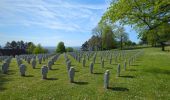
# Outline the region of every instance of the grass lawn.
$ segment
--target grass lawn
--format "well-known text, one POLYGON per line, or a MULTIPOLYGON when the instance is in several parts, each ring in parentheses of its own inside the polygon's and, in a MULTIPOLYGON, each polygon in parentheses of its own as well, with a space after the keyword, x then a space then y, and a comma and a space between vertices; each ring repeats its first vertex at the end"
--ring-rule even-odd
MULTIPOLYGON (((26 100, 24 99, 31 100, 78 100, 76 99, 83 100, 122 100, 126 99, 133 100, 131 99, 138 100, 142 99, 151 100, 156 100, 160 99, 165 100, 170 99, 170 52, 162 52, 160 48, 144 48, 144 55, 137 59, 133 65, 127 67, 127 71, 124 71, 121 65, 121 77, 116 77, 116 73, 117 65, 113 60, 113 64, 109 64, 109 60, 105 61, 105 66, 103 69, 100 64, 100 58, 98 55, 96 64, 94 66, 94 74, 90 74, 89 69, 89 65, 91 61, 86 61, 86 67, 82 68, 82 63, 79 63, 70 56, 68 57, 71 59, 72 65, 76 70, 75 77, 75 83, 69 83, 68 78, 65 61, 64 59, 64 55, 62 54, 52 67, 54 69, 49 71, 48 76, 49 80, 41 80, 41 66, 47 64, 47 60, 40 65, 38 64, 36 69, 32 69, 31 65, 25 62, 24 63, 27 67, 26 77, 20 77, 16 59, 12 59, 9 70, 9 74, 5 75, 0 72, 0 100, 26 100), (107 90, 103 88, 103 74, 107 69, 110 70, 110 89, 107 90)), ((128 51, 128 57, 132 56, 136 50, 131 50, 133 51, 128 51)), ((122 61, 119 61, 121 64, 122 65, 122 61)))

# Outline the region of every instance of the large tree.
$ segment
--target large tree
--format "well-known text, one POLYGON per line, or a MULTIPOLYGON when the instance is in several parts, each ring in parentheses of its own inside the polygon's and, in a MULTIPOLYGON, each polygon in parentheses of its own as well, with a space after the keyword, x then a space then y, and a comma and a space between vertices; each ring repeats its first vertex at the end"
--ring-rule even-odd
POLYGON ((124 27, 120 26, 117 26, 117 28, 115 32, 116 39, 119 41, 121 50, 123 49, 123 43, 127 42, 129 39, 128 40, 128 35, 125 31, 124 27))
POLYGON ((103 16, 101 22, 108 20, 111 20, 113 24, 114 23, 118 22, 125 25, 125 24, 130 25, 139 33, 139 36, 144 36, 141 34, 149 34, 150 32, 154 32, 154 34, 158 35, 159 39, 159 41, 161 44, 163 48, 162 50, 164 50, 164 42, 168 40, 170 37, 166 38, 163 38, 169 34, 168 32, 170 29, 169 25, 170 23, 170 4, 169 0, 113 0, 110 6, 106 12, 103 16), (166 24, 168 27, 163 26, 166 24), (167 30, 166 32, 161 30, 167 30), (161 29, 159 31, 159 28, 163 28, 161 29))
POLYGON ((56 49, 56 53, 61 53, 66 52, 66 51, 65 47, 64 42, 59 42, 56 49))

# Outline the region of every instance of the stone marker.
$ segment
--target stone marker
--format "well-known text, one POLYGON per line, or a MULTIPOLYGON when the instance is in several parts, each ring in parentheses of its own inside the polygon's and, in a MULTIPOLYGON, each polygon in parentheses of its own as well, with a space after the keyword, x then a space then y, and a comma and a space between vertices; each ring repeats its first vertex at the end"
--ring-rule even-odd
POLYGON ((126 65, 127 65, 125 60, 124 65, 124 69, 126 72, 126 65))
POLYGON ((67 61, 66 64, 67 69, 69 72, 71 65, 71 61, 67 61))
POLYGON ((71 67, 69 71, 69 80, 72 84, 74 81, 75 71, 74 67, 71 67))
POLYGON ((85 59, 84 57, 82 63, 83 63, 83 67, 85 67, 86 60, 85 59))
POLYGON ((39 64, 43 63, 42 62, 42 58, 38 58, 39 64))
POLYGON ((90 72, 92 75, 93 71, 93 63, 91 61, 90 66, 90 72))
POLYGON ((8 70, 8 65, 5 61, 5 63, 3 63, 2 68, 2 72, 3 74, 7 74, 8 70))
POLYGON ((20 68, 20 72, 21 76, 25 76, 26 68, 27 67, 23 64, 21 64, 19 68, 20 68))
POLYGON ((120 75, 120 64, 118 64, 117 71, 117 77, 121 76, 120 75))
POLYGON ((36 60, 34 58, 32 61, 32 68, 35 69, 36 65, 36 60))
POLYGON ((110 60, 109 63, 112 64, 112 58, 108 59, 110 60))
POLYGON ((48 67, 45 65, 43 65, 41 69, 42 75, 42 79, 47 79, 48 67))
POLYGON ((104 61, 103 58, 101 64, 102 68, 104 68, 104 61))
POLYGON ((48 62, 48 66, 49 70, 52 70, 52 61, 50 59, 48 62))
POLYGON ((106 70, 105 74, 104 72, 104 88, 107 89, 109 88, 109 74, 110 76, 109 70, 106 70))

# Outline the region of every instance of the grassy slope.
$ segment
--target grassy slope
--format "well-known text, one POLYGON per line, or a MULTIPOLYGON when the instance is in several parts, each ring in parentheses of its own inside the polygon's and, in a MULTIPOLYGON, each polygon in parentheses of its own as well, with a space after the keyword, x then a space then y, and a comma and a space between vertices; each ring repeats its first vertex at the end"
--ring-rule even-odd
POLYGON ((144 48, 145 54, 134 63, 133 66, 128 67, 128 71, 121 71, 121 77, 117 78, 116 75, 116 69, 117 65, 113 64, 111 66, 107 60, 105 63, 106 64, 105 68, 101 68, 100 62, 100 58, 97 58, 97 64, 95 64, 94 69, 95 74, 89 74, 89 62, 87 62, 87 66, 84 68, 82 68, 82 64, 77 62, 73 58, 69 56, 72 62, 72 64, 76 70, 76 75, 75 79, 76 83, 72 84, 68 82, 68 77, 65 65, 64 55, 61 55, 53 67, 54 70, 48 72, 49 80, 41 80, 41 74, 40 69, 42 65, 47 63, 47 61, 42 64, 37 66, 37 69, 32 69, 31 66, 24 62, 27 66, 27 77, 20 77, 17 65, 15 60, 13 59, 10 65, 10 71, 8 75, 4 75, 0 73, 0 100, 14 99, 16 100, 29 99, 45 99, 43 100, 52 99, 60 99, 64 100, 65 99, 69 100, 82 99, 90 100, 101 99, 105 100, 109 99, 113 100, 114 99, 118 100, 119 99, 154 99, 152 100, 159 99, 166 99, 170 98, 170 95, 167 93, 170 93, 170 52, 161 52, 159 48, 150 48, 145 50, 144 48), (103 74, 108 68, 111 72, 110 81, 110 89, 108 90, 103 89, 103 74))

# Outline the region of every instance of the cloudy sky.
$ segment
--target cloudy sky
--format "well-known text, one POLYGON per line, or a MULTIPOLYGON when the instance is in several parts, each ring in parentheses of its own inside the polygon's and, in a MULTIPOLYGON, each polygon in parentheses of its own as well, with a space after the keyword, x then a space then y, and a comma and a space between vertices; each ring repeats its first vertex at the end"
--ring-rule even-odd
MULTIPOLYGON (((66 46, 80 46, 87 40, 91 37, 91 30, 96 26, 100 19, 102 15, 106 10, 109 4, 109 0, 0 0, 0 45, 2 46, 8 41, 16 40, 17 41, 19 40, 30 41, 34 42, 36 44, 40 43, 44 46, 56 46, 59 41, 63 41, 64 42, 66 46)), ((131 40, 137 42, 136 33, 127 27, 126 26, 126 30, 129 34, 131 40)))

